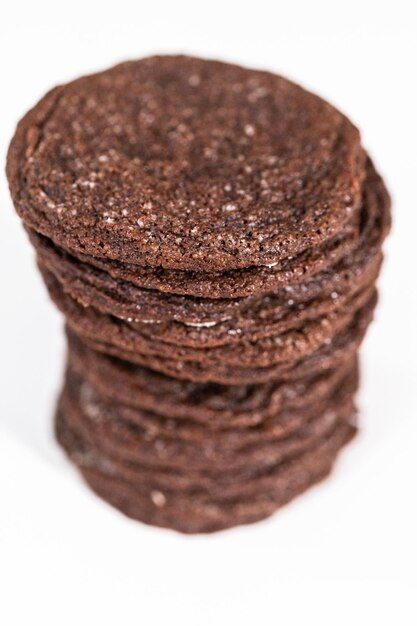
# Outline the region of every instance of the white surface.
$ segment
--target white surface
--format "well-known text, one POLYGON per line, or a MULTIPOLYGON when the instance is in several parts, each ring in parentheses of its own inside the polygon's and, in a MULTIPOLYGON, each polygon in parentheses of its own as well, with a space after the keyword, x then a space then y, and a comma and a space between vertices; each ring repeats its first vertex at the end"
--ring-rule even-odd
POLYGON ((417 623, 416 589, 416 486, 417 467, 416 336, 416 121, 417 101, 415 88, 416 22, 412 2, 261 2, 160 2, 106 2, 74 0, 70 2, 9 2, 1 4, 0 29, 1 84, 0 151, 3 156, 17 120, 52 85, 123 60, 157 52, 188 52, 276 70, 308 86, 341 107, 363 131, 363 139, 387 181, 394 199, 394 230, 386 247, 387 257, 381 282, 381 304, 363 350, 362 433, 343 454, 332 477, 265 523, 210 536, 189 538, 129 521, 92 495, 70 468, 51 438, 51 416, 61 374, 64 352, 60 318, 48 300, 35 268, 33 254, 11 206, 4 175, 0 174, 1 195, 0 232, 1 310, 0 339, 0 623, 5 626, 91 624, 197 625, 397 623, 405 626, 417 623))

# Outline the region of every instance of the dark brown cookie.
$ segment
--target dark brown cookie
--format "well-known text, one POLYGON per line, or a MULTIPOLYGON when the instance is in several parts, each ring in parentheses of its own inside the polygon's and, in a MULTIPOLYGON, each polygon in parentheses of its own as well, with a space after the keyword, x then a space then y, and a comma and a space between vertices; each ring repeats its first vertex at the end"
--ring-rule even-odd
MULTIPOLYGON (((324 292, 319 293, 317 281, 314 286, 316 290, 315 297, 308 298, 312 291, 307 285, 305 291, 291 287, 258 300, 239 314, 236 306, 233 314, 230 306, 230 315, 218 322, 188 323, 174 321, 160 322, 148 320, 144 322, 116 316, 94 305, 94 298, 89 298, 88 306, 93 309, 86 314, 90 318, 101 312, 107 315, 114 325, 122 325, 128 335, 142 337, 143 343, 160 344, 171 344, 182 348, 203 349, 253 342, 283 334, 293 329, 307 325, 317 318, 337 316, 343 309, 350 308, 355 309, 351 305, 359 295, 373 285, 378 275, 382 260, 382 256, 379 252, 369 259, 365 267, 352 266, 347 272, 332 274, 324 292)), ((68 309, 75 315, 77 307, 68 305, 70 298, 80 305, 78 311, 85 310, 85 298, 78 298, 59 273, 39 259, 39 265, 47 276, 47 283, 57 299, 62 291, 67 293, 68 306, 61 302, 64 312, 68 309)), ((174 347, 171 356, 176 352, 174 347)))
POLYGON ((166 357, 171 360, 198 362, 204 362, 208 368, 219 363, 234 363, 241 366, 253 364, 262 367, 291 359, 298 359, 316 349, 323 343, 327 342, 350 320, 352 316, 369 298, 369 294, 374 289, 372 283, 346 301, 342 298, 338 307, 336 303, 325 315, 320 315, 320 309, 312 311, 307 319, 289 314, 285 319, 268 324, 262 321, 259 336, 242 333, 235 342, 214 347, 178 345, 168 343, 142 333, 137 326, 111 316, 99 312, 92 307, 84 308, 63 291, 61 286, 54 276, 40 265, 41 272, 53 300, 66 316, 69 324, 82 336, 107 344, 114 344, 115 348, 121 349, 128 358, 129 352, 160 357, 166 357))
POLYGON ((56 246, 49 240, 30 231, 31 239, 37 250, 41 263, 51 271, 73 298, 85 306, 92 305, 102 311, 135 323, 140 323, 151 332, 155 332, 156 324, 178 322, 184 325, 182 336, 186 339, 200 341, 202 336, 218 335, 237 318, 241 328, 247 320, 276 319, 289 311, 294 314, 299 304, 304 306, 316 298, 327 299, 336 298, 359 288, 367 278, 374 278, 381 259, 380 247, 389 227, 389 199, 380 177, 376 173, 371 163, 369 164, 360 219, 360 236, 341 260, 310 277, 306 274, 301 282, 288 284, 270 293, 262 293, 242 298, 213 299, 211 288, 206 298, 183 296, 141 288, 121 278, 114 278, 106 272, 78 259, 56 246))
POLYGON ((340 233, 360 204, 365 157, 356 128, 330 104, 279 76, 222 63, 186 57, 166 56, 125 63, 101 73, 82 78, 52 90, 21 120, 9 151, 7 171, 14 203, 25 223, 70 250, 137 265, 209 272, 271 264, 317 245, 340 233))
POLYGON ((333 368, 316 367, 314 372, 304 371, 304 377, 291 379, 277 380, 263 384, 240 386, 228 386, 216 384, 202 384, 180 381, 151 370, 132 365, 91 350, 72 333, 69 337, 69 366, 75 371, 93 388, 100 397, 111 403, 115 403, 136 409, 137 416, 157 413, 169 420, 173 418, 187 422, 202 424, 209 430, 229 428, 239 429, 259 424, 275 416, 283 407, 298 408, 318 397, 322 397, 342 379, 356 358, 351 356, 354 350, 346 344, 343 350, 337 350, 338 361, 333 368))
POLYGON ((291 284, 296 284, 317 273, 329 268, 348 253, 358 238, 360 216, 358 212, 353 223, 343 232, 321 246, 305 250, 298 255, 290 256, 274 265, 258 267, 253 266, 242 269, 211 273, 162 269, 149 266, 144 267, 112 260, 105 260, 78 252, 71 252, 72 256, 103 271, 114 278, 128 282, 147 290, 154 290, 170 294, 189 295, 200 298, 211 299, 244 297, 250 295, 271 292, 291 284))
MULTIPOLYGON (((326 343, 306 358, 295 362, 289 361, 262 368, 253 366, 244 368, 229 365, 217 366, 214 371, 208 371, 203 364, 184 361, 178 362, 173 362, 166 358, 160 358, 137 354, 131 359, 133 364, 152 369, 178 380, 202 383, 214 382, 223 385, 246 385, 262 383, 279 379, 287 380, 301 377, 306 373, 311 374, 321 368, 325 369, 330 368, 350 357, 358 347, 372 318, 377 299, 376 291, 369 301, 352 319, 346 328, 334 336, 332 340, 326 343)), ((105 344, 84 338, 85 343, 93 350, 122 359, 126 359, 126 355, 112 344, 105 344)))
POLYGON ((239 345, 207 349, 182 348, 161 342, 151 341, 140 335, 122 321, 99 313, 90 307, 83 309, 69 296, 62 292, 58 283, 47 271, 42 271, 51 296, 66 316, 70 326, 96 349, 170 375, 174 371, 174 376, 179 378, 225 383, 223 372, 249 372, 255 367, 266 372, 270 368, 276 374, 273 366, 281 366, 286 369, 288 365, 298 362, 332 342, 334 336, 348 326, 356 312, 367 306, 375 297, 373 286, 354 297, 350 303, 340 311, 306 323, 299 328, 254 342, 245 342, 244 337, 239 345), (201 380, 199 376, 200 371, 205 378, 201 380))
MULTIPOLYGON (((151 488, 142 480, 142 490, 138 484, 119 477, 113 462, 103 457, 85 443, 68 428, 64 414, 58 410, 56 422, 57 438, 72 460, 77 464, 85 479, 94 491, 126 515, 150 524, 172 528, 184 533, 212 532, 240 524, 250 523, 265 518, 328 474, 341 447, 351 439, 357 430, 344 419, 335 428, 317 447, 299 456, 247 478, 243 484, 243 493, 249 493, 249 496, 223 498, 192 495, 187 492, 183 495, 172 489, 166 492, 151 488)), ((170 472, 171 480, 177 478, 181 484, 181 476, 170 472)), ((221 495, 223 490, 221 484, 219 490, 221 495)))
MULTIPOLYGON (((93 451, 98 461, 96 466, 112 476, 116 476, 143 492, 148 493, 150 489, 155 489, 182 499, 186 496, 203 500, 214 498, 224 502, 232 498, 255 497, 270 470, 300 456, 313 449, 332 435, 334 431, 342 422, 351 425, 352 407, 347 403, 338 409, 336 414, 334 410, 328 410, 322 419, 327 422, 320 435, 318 427, 315 435, 303 434, 289 442, 280 442, 265 448, 265 455, 259 450, 258 460, 253 454, 248 456, 246 463, 241 459, 240 465, 219 467, 213 472, 214 463, 208 464, 208 469, 201 466, 197 468, 193 464, 194 456, 190 457, 190 465, 185 472, 183 467, 161 466, 160 461, 154 466, 146 461, 123 459, 118 455, 103 452, 103 444, 99 442, 96 448, 89 435, 85 438, 84 429, 65 413, 67 426, 76 437, 80 438, 87 450, 93 451), (264 478, 256 485, 253 479, 264 478)), ((78 456, 78 463, 87 465, 91 458, 78 456)), ((66 410, 64 405, 59 411, 66 410)))
POLYGON ((155 414, 145 415, 142 411, 114 403, 109 403, 98 396, 93 389, 74 373, 68 372, 60 405, 72 428, 78 432, 82 439, 109 458, 146 467, 182 469, 186 467, 188 472, 199 471, 211 472, 236 471, 276 464, 309 448, 331 431, 341 413, 349 415, 354 415, 353 397, 358 381, 357 370, 355 366, 349 370, 336 386, 330 387, 324 396, 320 394, 310 402, 296 408, 283 408, 272 418, 259 425, 238 431, 228 428, 209 432, 205 426, 183 420, 168 419, 155 414))

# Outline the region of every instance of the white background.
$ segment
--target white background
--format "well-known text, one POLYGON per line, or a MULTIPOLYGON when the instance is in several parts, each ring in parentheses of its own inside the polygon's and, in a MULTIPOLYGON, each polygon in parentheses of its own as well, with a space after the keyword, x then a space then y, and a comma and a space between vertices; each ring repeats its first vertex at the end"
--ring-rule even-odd
POLYGON ((364 142, 387 181, 394 199, 394 229, 386 247, 386 263, 381 280, 381 303, 363 349, 363 383, 360 395, 362 430, 355 442, 343 453, 332 478, 263 523, 206 537, 186 537, 129 521, 90 493, 60 453, 51 436, 51 417, 62 371, 64 352, 61 319, 49 302, 34 265, 33 254, 11 205, 4 174, 0 172, 0 317, 0 624, 5 625, 155 625, 338 624, 416 624, 417 515, 416 510, 417 447, 416 288, 417 175, 416 18, 412 2, 262 1, 122 1, 7 1, 0 10, 0 152, 3 159, 17 120, 52 85, 124 60, 158 52, 187 52, 276 70, 309 87, 342 108, 362 130, 364 142))

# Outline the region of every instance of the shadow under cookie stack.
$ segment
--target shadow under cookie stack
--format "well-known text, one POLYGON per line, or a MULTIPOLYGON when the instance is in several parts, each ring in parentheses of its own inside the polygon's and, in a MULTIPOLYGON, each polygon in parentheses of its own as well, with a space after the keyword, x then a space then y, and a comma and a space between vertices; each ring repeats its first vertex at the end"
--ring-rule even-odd
POLYGON ((57 439, 95 492, 132 518, 189 533, 209 532, 260 520, 327 475, 340 449, 356 434, 354 397, 358 384, 358 350, 376 306, 375 284, 382 260, 381 246, 390 226, 389 200, 385 187, 360 144, 359 132, 345 117, 326 102, 281 77, 231 65, 185 57, 154 57, 124 64, 51 90, 20 122, 9 151, 7 171, 13 200, 36 250, 39 267, 52 299, 67 318, 68 357, 65 381, 56 412, 57 439))

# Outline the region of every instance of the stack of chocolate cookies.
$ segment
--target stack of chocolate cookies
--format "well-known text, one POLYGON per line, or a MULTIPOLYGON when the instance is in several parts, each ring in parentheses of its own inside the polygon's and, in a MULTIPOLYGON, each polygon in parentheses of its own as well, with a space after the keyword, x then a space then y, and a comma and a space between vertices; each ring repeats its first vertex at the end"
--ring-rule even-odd
POLYGON ((66 316, 69 360, 56 415, 56 437, 94 491, 132 518, 186 532, 208 532, 264 518, 329 473, 338 451, 356 432, 354 398, 358 383, 358 350, 376 305, 375 282, 382 262, 381 246, 390 226, 389 198, 383 183, 361 145, 358 130, 328 103, 279 76, 226 64, 185 57, 155 57, 125 64, 52 90, 21 120, 9 151, 7 171, 14 203, 35 248, 40 269, 52 299, 66 316))

